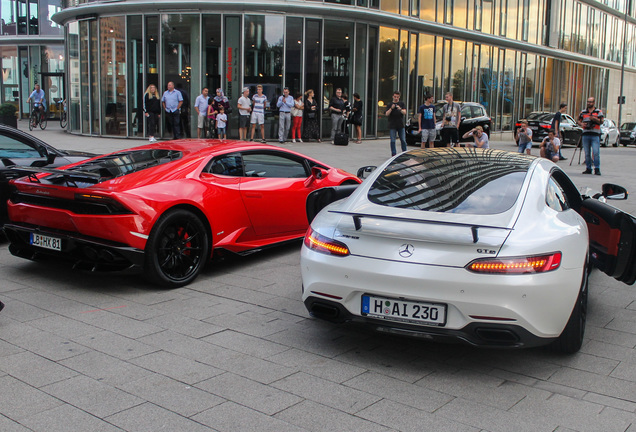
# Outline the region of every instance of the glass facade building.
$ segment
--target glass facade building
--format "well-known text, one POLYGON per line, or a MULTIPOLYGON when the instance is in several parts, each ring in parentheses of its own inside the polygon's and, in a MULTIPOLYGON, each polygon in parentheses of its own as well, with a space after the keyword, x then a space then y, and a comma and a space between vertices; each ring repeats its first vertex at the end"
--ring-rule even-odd
POLYGON ((52 115, 57 114, 58 106, 55 102, 61 100, 65 93, 64 71, 65 67, 64 40, 64 28, 50 18, 61 9, 61 0, 0 0, 0 52, 2 60, 2 77, 0 81, 0 103, 8 102, 14 104, 22 116, 27 116, 30 110, 26 100, 36 84, 40 84, 45 91, 49 110, 52 115))
MULTIPOLYGON (((170 80, 182 90, 190 110, 188 132, 196 137, 196 120, 191 106, 203 87, 223 89, 234 107, 243 87, 262 85, 270 101, 274 101, 286 85, 292 94, 312 88, 323 107, 322 136, 330 134, 330 119, 326 107, 336 88, 342 88, 345 94, 359 93, 364 103, 364 137, 385 137, 388 129, 384 112, 394 90, 400 90, 412 117, 428 92, 442 100, 446 92, 452 92, 455 100, 480 102, 488 109, 495 131, 511 131, 515 121, 533 111, 554 111, 565 101, 573 115, 583 108, 586 97, 594 95, 607 117, 621 121, 634 120, 636 85, 636 10, 633 0, 267 0, 259 3, 245 2, 137 0, 107 1, 62 0, 62 8, 53 19, 65 28, 66 90, 69 103, 69 129, 75 133, 96 135, 144 137, 142 109, 144 91, 149 84, 156 84, 162 92, 170 80), (627 95, 625 105, 617 104, 620 95, 627 95)), ((274 139, 277 125, 275 112, 267 116, 266 133, 274 139)), ((229 136, 237 138, 237 113, 230 115, 229 136)), ((16 11, 28 1, 2 1, 4 18, 4 3, 16 4, 16 11)), ((30 26, 22 25, 22 31, 32 31, 30 26)))

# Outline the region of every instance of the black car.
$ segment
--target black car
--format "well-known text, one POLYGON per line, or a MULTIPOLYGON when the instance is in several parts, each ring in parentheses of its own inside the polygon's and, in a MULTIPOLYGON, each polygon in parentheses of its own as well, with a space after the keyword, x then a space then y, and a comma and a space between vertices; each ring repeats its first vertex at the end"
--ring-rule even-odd
MULTIPOLYGON (((477 126, 481 126, 486 134, 490 136, 492 121, 483 105, 473 102, 459 103, 461 108, 461 120, 459 130, 460 141, 472 141, 472 138, 464 139, 462 137, 465 133, 477 126)), ((412 119, 410 119, 406 127, 406 140, 408 145, 421 145, 421 133, 417 131, 419 127, 417 115, 412 119)), ((436 122, 437 136, 435 140, 435 146, 441 146, 441 137, 440 132, 443 113, 444 102, 439 102, 434 104, 436 108, 436 122)))
POLYGON ((636 145, 636 122, 626 122, 621 125, 620 130, 620 142, 623 146, 627 146, 629 144, 636 145))
MULTIPOLYGON (((542 142, 551 128, 552 120, 555 114, 551 112, 532 112, 527 117, 528 125, 533 133, 532 142, 542 142)), ((559 128, 564 145, 572 145, 577 146, 582 135, 583 130, 572 117, 567 114, 562 114, 559 128)), ((515 123, 515 131, 520 126, 520 122, 515 123)))
POLYGON ((84 152, 59 150, 49 145, 37 138, 15 128, 0 124, 0 180, 0 226, 7 222, 7 201, 9 197, 9 180, 29 174, 20 170, 17 166, 47 167, 56 168, 96 156, 95 154, 84 152))

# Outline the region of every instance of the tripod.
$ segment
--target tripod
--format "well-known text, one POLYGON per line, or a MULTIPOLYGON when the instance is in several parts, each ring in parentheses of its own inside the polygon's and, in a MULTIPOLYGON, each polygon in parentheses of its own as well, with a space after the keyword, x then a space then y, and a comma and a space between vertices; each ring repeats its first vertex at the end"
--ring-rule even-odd
POLYGON ((569 164, 571 166, 578 149, 579 155, 578 162, 579 166, 581 164, 582 144, 582 139, 580 136, 576 147, 569 164))

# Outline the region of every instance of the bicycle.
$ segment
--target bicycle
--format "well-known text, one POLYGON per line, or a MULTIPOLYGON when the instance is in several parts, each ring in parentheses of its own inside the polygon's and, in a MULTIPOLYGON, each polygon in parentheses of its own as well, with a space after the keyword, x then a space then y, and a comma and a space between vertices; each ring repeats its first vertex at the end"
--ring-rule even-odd
POLYGON ((60 112, 60 124, 61 128, 65 128, 67 125, 66 101, 59 101, 57 102, 60 106, 59 110, 60 112))
POLYGON ((29 122, 29 130, 31 131, 39 125, 42 130, 46 128, 48 120, 43 110, 40 110, 40 103, 34 103, 33 108, 30 115, 29 122))

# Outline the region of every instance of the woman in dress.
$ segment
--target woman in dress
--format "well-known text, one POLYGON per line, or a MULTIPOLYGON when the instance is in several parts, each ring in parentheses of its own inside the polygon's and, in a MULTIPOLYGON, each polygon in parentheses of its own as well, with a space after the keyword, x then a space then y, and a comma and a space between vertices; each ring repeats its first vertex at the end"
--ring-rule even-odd
POLYGON ((147 89, 144 95, 144 114, 147 120, 147 131, 149 139, 149 142, 156 142, 155 134, 162 107, 161 106, 160 96, 156 86, 154 84, 150 84, 147 89))
POLYGON ((319 128, 319 123, 320 111, 318 107, 318 103, 315 99, 313 90, 310 89, 305 92, 306 99, 304 105, 305 122, 304 133, 304 139, 315 139, 319 142, 321 142, 319 128))
POLYGON ((358 93, 353 94, 354 101, 352 109, 351 122, 355 127, 356 135, 357 138, 356 143, 360 144, 362 135, 361 129, 363 116, 363 104, 358 93))

